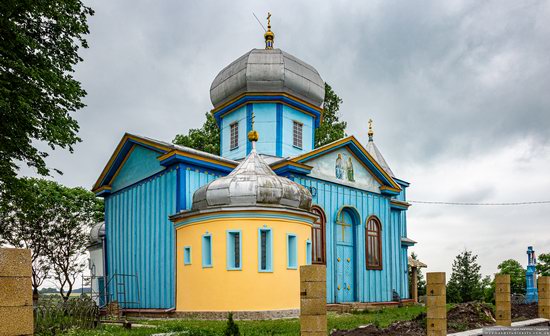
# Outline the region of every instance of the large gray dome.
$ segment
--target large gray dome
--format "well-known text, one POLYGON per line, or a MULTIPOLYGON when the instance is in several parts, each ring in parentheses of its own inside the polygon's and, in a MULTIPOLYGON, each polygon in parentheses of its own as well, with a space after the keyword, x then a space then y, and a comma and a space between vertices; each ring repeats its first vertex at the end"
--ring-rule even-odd
POLYGON ((192 211, 203 210, 216 207, 233 206, 253 206, 257 205, 274 206, 282 206, 309 211, 311 207, 312 197, 310 192, 304 187, 286 178, 276 175, 262 158, 253 150, 229 175, 213 181, 197 190, 193 196, 192 211))
POLYGON ((211 85, 210 94, 212 104, 217 107, 241 94, 248 92, 260 93, 269 92, 288 93, 316 106, 321 106, 324 99, 324 83, 316 69, 295 57, 279 49, 252 49, 251 51, 238 58, 218 74, 211 85))

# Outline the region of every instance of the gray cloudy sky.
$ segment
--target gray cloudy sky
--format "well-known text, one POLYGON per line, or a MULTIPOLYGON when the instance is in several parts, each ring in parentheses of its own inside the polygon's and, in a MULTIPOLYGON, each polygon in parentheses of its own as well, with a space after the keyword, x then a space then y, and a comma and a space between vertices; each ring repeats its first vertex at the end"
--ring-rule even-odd
MULTIPOLYGON (((85 62, 78 66, 76 75, 87 91, 86 108, 76 114, 83 142, 76 146, 75 153, 55 151, 47 162, 65 172, 57 180, 67 185, 91 187, 125 131, 169 141, 177 134, 200 126, 204 120, 204 113, 212 108, 209 98, 209 87, 216 74, 232 61, 252 48, 263 48, 263 33, 251 12, 263 19, 267 11, 271 11, 275 45, 313 65, 343 99, 342 116, 348 123, 348 133, 366 142, 366 119, 373 118, 375 122, 375 141, 398 176, 412 183, 408 195, 411 200, 498 202, 550 199, 550 1, 271 1, 104 1, 85 1, 97 12, 90 20, 89 49, 82 52, 85 62)), ((550 205, 511 207, 455 207, 417 204, 411 207, 408 216, 409 236, 419 242, 414 249, 429 266, 430 271, 450 271, 452 259, 466 247, 478 254, 483 273, 494 273, 498 262, 512 257, 525 264, 527 245, 534 245, 537 252, 550 252, 550 205)))

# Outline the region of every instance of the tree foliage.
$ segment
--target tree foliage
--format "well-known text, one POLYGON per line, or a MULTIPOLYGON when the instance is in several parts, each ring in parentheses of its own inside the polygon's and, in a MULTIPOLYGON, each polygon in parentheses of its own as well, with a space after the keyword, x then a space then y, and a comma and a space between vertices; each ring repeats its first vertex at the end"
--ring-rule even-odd
POLYGON ((213 115, 209 111, 206 114, 206 120, 202 127, 198 129, 190 129, 187 135, 176 135, 173 141, 174 144, 181 145, 213 154, 218 155, 220 154, 220 131, 213 115))
POLYGON ((334 91, 328 83, 325 83, 325 96, 323 106, 323 119, 319 128, 315 132, 315 147, 322 146, 345 137, 345 130, 348 124, 344 121, 340 121, 339 108, 343 101, 334 91))
POLYGON ((482 284, 483 294, 483 298, 484 302, 494 304, 495 302, 495 295, 496 285, 494 280, 493 278, 492 280, 490 276, 486 276, 482 279, 481 286, 482 284))
POLYGON ((498 265, 499 273, 502 274, 510 274, 510 282, 511 292, 514 294, 525 294, 526 290, 526 279, 525 274, 526 272, 519 262, 513 259, 509 259, 502 262, 498 265))
POLYGON ((465 250, 456 257, 453 263, 451 277, 447 285, 447 301, 454 303, 458 303, 482 300, 483 298, 482 277, 480 271, 481 267, 477 262, 477 255, 473 255, 472 251, 465 250))
POLYGON ((226 326, 224 332, 224 336, 239 336, 240 334, 240 332, 238 326, 234 321, 233 317, 233 313, 230 312, 228 315, 228 318, 226 326))
POLYGON ((82 99, 86 94, 77 80, 73 76, 74 66, 83 59, 77 54, 80 47, 87 48, 87 41, 82 37, 88 33, 87 17, 93 15, 93 10, 86 6, 79 0, 35 1, 2 0, 0 4, 0 183, 11 186, 15 182, 19 161, 35 168, 40 175, 49 175, 49 169, 44 160, 47 153, 36 148, 37 141, 45 143, 52 149, 58 147, 72 150, 72 146, 80 140, 77 135, 78 125, 69 113, 84 107, 82 99))
POLYGON ((30 178, 24 178, 17 181, 17 188, 11 190, 9 194, 4 193, 0 199, 0 244, 8 244, 15 247, 31 249, 33 276, 33 288, 36 295, 39 287, 47 277, 53 276, 60 287, 60 291, 65 301, 69 297, 78 274, 82 272, 84 265, 82 255, 88 242, 88 228, 94 223, 103 220, 103 202, 92 193, 82 188, 69 188, 49 180, 30 178))
POLYGON ((544 253, 539 255, 537 262, 536 269, 539 276, 550 276, 550 253, 544 253))
MULTIPOLYGON (((315 146, 317 147, 335 141, 344 137, 347 123, 339 120, 339 115, 338 113, 340 105, 343 101, 333 90, 330 85, 325 83, 325 95, 323 116, 323 120, 320 127, 315 132, 315 146)), ((188 134, 180 134, 176 135, 172 142, 175 144, 184 146, 210 153, 216 155, 220 155, 220 130, 213 115, 207 111, 205 124, 200 128, 194 129, 190 129, 188 134)))

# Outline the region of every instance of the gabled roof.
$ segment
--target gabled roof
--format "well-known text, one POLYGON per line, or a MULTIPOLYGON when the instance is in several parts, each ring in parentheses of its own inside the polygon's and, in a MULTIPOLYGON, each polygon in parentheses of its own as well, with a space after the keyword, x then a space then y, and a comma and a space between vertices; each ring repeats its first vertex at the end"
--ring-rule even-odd
POLYGON ((198 165, 229 172, 237 166, 239 162, 197 150, 191 148, 132 134, 125 133, 92 189, 98 195, 105 191, 110 191, 112 182, 124 164, 132 149, 136 144, 150 149, 159 153, 158 159, 161 165, 169 165, 181 161, 187 161, 198 165))
POLYGON ((363 165, 367 169, 371 172, 373 176, 382 186, 380 189, 382 193, 395 194, 401 192, 401 186, 393 179, 393 174, 387 165, 381 154, 374 152, 374 154, 383 160, 383 165, 353 136, 347 137, 317 148, 314 150, 304 154, 290 158, 290 161, 303 164, 313 159, 343 147, 347 147, 363 165))

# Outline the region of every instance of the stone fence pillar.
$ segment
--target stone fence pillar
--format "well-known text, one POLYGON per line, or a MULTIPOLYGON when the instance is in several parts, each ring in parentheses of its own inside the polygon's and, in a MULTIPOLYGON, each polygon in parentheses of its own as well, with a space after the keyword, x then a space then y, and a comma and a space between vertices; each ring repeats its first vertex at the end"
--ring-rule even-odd
POLYGON ((545 318, 550 319, 550 276, 542 276, 538 278, 537 288, 538 286, 538 310, 540 318, 545 318))
POLYGON ((302 336, 327 336, 326 295, 326 266, 322 265, 307 265, 305 266, 300 266, 300 328, 302 336))
POLYGON ((427 336, 447 336, 447 322, 446 299, 446 281, 444 272, 427 272, 427 298, 426 302, 427 306, 427 336))
POLYGON ((510 275, 506 274, 495 274, 495 294, 496 316, 496 325, 501 326, 511 326, 511 296, 510 279, 510 275))
POLYGON ((32 335, 34 331, 33 318, 32 284, 31 279, 32 271, 30 250, 24 249, 12 249, 0 248, 0 335, 32 335))

